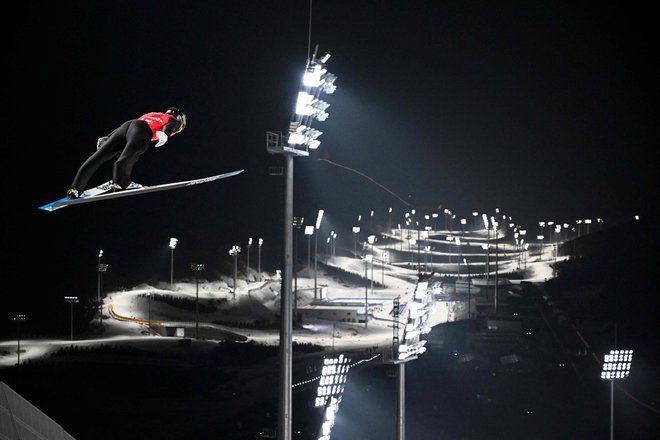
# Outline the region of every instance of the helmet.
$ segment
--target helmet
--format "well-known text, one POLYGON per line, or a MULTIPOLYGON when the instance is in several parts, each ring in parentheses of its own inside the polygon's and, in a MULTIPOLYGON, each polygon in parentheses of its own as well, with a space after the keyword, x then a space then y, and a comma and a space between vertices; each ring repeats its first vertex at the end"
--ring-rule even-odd
POLYGON ((175 107, 169 107, 166 111, 166 113, 174 116, 181 124, 180 128, 173 134, 177 134, 181 132, 185 127, 187 122, 187 118, 186 114, 182 112, 182 111, 175 107))

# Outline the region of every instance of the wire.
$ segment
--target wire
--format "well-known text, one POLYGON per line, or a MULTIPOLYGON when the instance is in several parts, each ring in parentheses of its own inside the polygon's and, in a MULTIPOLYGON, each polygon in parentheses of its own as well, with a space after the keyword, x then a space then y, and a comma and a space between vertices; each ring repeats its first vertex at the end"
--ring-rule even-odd
POLYGON ((415 208, 415 205, 413 205, 408 202, 389 189, 372 178, 361 172, 354 169, 337 163, 324 158, 320 158, 317 160, 323 161, 335 166, 348 170, 357 174, 369 180, 395 197, 403 203, 411 208, 415 208))

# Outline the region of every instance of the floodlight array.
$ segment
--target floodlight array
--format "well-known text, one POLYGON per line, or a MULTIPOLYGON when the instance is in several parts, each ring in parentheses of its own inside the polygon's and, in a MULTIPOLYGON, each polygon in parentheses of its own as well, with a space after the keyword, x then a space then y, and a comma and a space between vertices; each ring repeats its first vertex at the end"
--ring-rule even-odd
POLYGON ((400 344, 396 347, 397 353, 396 357, 400 362, 404 362, 415 359, 421 354, 426 351, 425 343, 428 341, 420 339, 421 334, 428 334, 431 329, 429 322, 429 315, 434 312, 433 292, 427 281, 420 281, 417 284, 412 300, 408 302, 406 309, 408 317, 407 322, 404 328, 404 335, 400 344))
POLYGON ((287 143, 295 148, 317 149, 320 144, 318 137, 323 133, 311 128, 311 123, 314 119, 318 121, 325 121, 329 116, 327 110, 331 104, 319 99, 320 93, 332 94, 336 89, 335 83, 337 76, 326 71, 325 64, 331 55, 327 54, 318 60, 315 56, 309 61, 302 78, 301 88, 298 93, 295 109, 295 115, 289 126, 287 143))
POLYGON ((341 355, 336 358, 325 358, 319 383, 317 390, 317 396, 315 400, 315 407, 319 407, 326 406, 329 397, 339 397, 343 392, 347 378, 347 374, 350 368, 349 359, 341 355))
POLYGON ((350 368, 350 359, 341 354, 337 358, 325 358, 323 363, 322 372, 317 390, 317 396, 315 400, 315 407, 324 407, 324 416, 319 436, 319 440, 329 440, 332 427, 334 426, 335 418, 347 378, 347 374, 350 368))
POLYGON ((338 410, 339 404, 341 400, 341 397, 331 397, 325 409, 323 421, 321 427, 321 432, 318 440, 330 440, 330 436, 331 430, 334 425, 335 417, 338 410))
POLYGON ((630 372, 633 350, 610 350, 610 353, 604 356, 603 368, 601 374, 601 379, 606 380, 611 380, 624 379, 628 377, 630 372))

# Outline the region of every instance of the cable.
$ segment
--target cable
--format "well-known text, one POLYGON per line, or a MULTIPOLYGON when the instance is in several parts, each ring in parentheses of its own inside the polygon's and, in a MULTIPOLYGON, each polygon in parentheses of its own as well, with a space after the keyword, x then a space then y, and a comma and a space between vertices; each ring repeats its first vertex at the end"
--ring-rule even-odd
POLYGON ((415 208, 415 205, 413 205, 408 202, 389 189, 372 178, 361 172, 351 168, 323 158, 319 158, 318 160, 323 161, 335 166, 348 170, 357 174, 369 180, 395 197, 403 203, 411 208, 415 208))

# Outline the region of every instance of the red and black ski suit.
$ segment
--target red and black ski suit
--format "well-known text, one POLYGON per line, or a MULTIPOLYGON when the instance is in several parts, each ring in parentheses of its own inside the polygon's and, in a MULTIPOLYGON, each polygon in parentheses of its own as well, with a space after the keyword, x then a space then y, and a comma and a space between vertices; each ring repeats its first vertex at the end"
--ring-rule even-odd
POLYGON ((150 141, 157 141, 156 132, 161 130, 168 136, 178 133, 182 123, 174 116, 166 113, 153 112, 142 115, 138 118, 127 121, 109 134, 105 140, 100 139, 97 151, 88 158, 80 167, 70 187, 81 193, 87 188, 88 181, 102 164, 118 156, 113 167, 113 182, 118 184, 125 189, 131 182, 131 175, 133 167, 137 162, 139 158, 150 147, 150 141))

